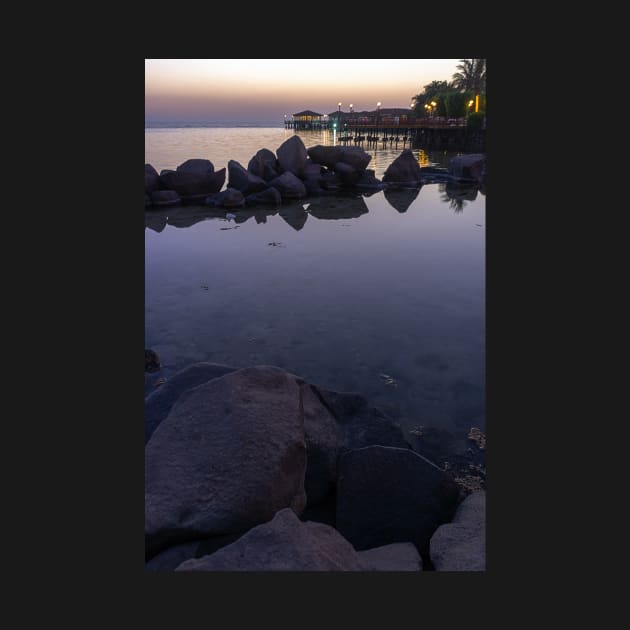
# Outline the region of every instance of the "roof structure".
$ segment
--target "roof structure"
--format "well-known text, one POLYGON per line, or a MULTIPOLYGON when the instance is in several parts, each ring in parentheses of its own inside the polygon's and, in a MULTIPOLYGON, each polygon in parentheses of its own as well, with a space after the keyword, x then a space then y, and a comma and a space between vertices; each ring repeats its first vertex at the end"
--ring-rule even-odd
POLYGON ((323 114, 318 113, 311 110, 304 110, 304 111, 297 113, 293 114, 294 117, 301 116, 322 116, 323 114))

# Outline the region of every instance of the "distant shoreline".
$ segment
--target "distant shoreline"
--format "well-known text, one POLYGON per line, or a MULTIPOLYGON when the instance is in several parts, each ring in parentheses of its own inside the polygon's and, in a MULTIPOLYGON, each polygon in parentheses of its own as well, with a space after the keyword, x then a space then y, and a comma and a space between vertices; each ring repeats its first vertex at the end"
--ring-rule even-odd
POLYGON ((269 121, 265 122, 244 122, 240 121, 222 122, 198 122, 164 121, 151 121, 145 123, 145 129, 180 128, 280 128, 284 128, 284 121, 273 122, 269 121))

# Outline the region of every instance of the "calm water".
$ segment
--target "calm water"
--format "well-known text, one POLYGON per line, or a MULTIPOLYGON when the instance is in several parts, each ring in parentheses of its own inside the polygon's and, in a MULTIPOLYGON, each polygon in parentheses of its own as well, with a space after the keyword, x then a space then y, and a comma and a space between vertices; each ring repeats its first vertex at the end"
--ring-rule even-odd
MULTIPOLYGON (((165 377, 192 362, 204 360, 238 366, 274 364, 322 386, 343 391, 357 391, 398 420, 408 430, 421 424, 465 432, 471 426, 485 427, 485 197, 474 189, 454 191, 441 184, 428 184, 415 191, 381 192, 368 196, 310 198, 282 206, 279 212, 239 210, 235 220, 226 220, 224 212, 199 206, 145 212, 145 346, 159 352, 165 377)), ((281 128, 146 129, 144 159, 158 170, 175 167, 188 158, 208 158, 218 170, 233 158, 245 166, 259 148, 276 149, 295 132, 281 128)), ((403 149, 369 150, 377 178, 403 149)), ((420 163, 446 165, 453 154, 413 151, 420 163)), ((333 143, 330 132, 300 132, 306 146, 333 143)))

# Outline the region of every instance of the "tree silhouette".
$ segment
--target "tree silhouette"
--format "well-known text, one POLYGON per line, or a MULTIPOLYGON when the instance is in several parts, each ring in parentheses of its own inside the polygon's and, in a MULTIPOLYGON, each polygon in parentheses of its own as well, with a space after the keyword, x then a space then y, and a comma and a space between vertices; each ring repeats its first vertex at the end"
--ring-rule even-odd
POLYGON ((452 86, 461 91, 471 91, 476 94, 485 93, 486 87, 486 59, 462 59, 460 64, 456 66, 458 72, 454 73, 452 77, 452 86))

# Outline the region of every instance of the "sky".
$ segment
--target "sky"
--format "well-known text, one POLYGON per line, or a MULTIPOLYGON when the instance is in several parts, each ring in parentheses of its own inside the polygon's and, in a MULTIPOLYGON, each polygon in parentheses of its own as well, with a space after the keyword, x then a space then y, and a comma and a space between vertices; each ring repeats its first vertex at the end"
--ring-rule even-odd
POLYGON ((352 102, 354 111, 374 110, 379 100, 382 108, 409 108, 412 97, 434 80, 450 81, 460 59, 145 59, 145 122, 266 122, 281 123, 285 116, 309 109, 325 115, 336 111, 340 101, 342 111, 348 111, 352 102))

